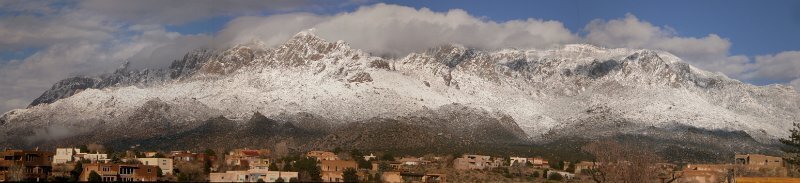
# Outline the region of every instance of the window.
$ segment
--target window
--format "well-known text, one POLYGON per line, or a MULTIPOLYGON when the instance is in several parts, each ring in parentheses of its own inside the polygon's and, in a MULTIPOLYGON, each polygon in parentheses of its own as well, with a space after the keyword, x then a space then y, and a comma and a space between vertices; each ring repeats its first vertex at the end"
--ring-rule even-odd
POLYGON ((133 168, 127 167, 120 167, 120 172, 118 173, 123 174, 132 174, 134 170, 133 168))
POLYGON ((151 169, 149 167, 147 170, 147 173, 151 173, 151 169))
POLYGON ((102 171, 109 171, 112 169, 108 166, 103 166, 102 169, 102 171))

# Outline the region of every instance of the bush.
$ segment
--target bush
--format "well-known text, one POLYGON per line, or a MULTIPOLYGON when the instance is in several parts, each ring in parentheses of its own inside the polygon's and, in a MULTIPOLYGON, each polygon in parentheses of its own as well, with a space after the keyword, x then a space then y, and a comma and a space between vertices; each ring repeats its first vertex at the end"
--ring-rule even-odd
POLYGON ((556 173, 551 173, 550 175, 549 173, 548 180, 562 180, 563 178, 564 177, 560 174, 556 173))
POLYGON ((88 178, 88 182, 100 182, 102 181, 102 177, 96 172, 95 171, 91 171, 91 173, 90 173, 88 178))
POLYGON ((343 175, 344 182, 359 182, 358 177, 356 169, 350 168, 348 168, 344 170, 343 175))
POLYGON ((537 178, 541 175, 540 174, 539 171, 534 171, 531 175, 532 177, 537 178))

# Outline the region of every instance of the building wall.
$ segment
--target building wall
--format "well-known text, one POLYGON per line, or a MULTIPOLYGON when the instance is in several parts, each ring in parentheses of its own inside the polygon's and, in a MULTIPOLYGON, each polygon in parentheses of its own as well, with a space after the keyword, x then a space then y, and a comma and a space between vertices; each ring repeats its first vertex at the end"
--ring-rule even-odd
POLYGON ((111 160, 109 158, 108 160, 107 154, 87 154, 83 155, 84 159, 90 160, 92 162, 107 162, 111 160))
POLYGON ((166 175, 171 175, 175 172, 172 171, 174 170, 173 159, 169 158, 138 158, 137 160, 141 162, 145 165, 150 165, 157 166, 161 169, 165 176, 166 175))
POLYGON ((52 170, 53 153, 49 152, 39 151, 8 150, 0 152, 0 170, 5 176, 1 179, 11 180, 12 178, 17 179, 34 179, 45 180, 50 174, 52 170), (20 167, 22 172, 18 173, 8 171, 13 167, 20 167))
POLYGON ((280 177, 285 181, 283 182, 288 182, 293 178, 298 180, 298 172, 287 172, 271 171, 251 170, 246 171, 228 171, 224 173, 210 173, 209 178, 210 182, 257 182, 259 178, 266 182, 273 182, 280 177))
POLYGON ((400 183, 404 182, 401 175, 400 176, 400 172, 383 172, 381 175, 381 179, 383 182, 390 183, 400 183))
POLYGON ((489 160, 492 158, 490 156, 476 155, 464 155, 460 158, 456 158, 454 161, 454 168, 457 169, 461 170, 478 169, 482 169, 495 167, 499 166, 494 162, 489 160))
POLYGON ((519 157, 510 157, 510 161, 512 164, 516 163, 523 166, 529 161, 526 160, 528 160, 527 158, 519 157))
POLYGON ((74 161, 73 155, 80 153, 80 149, 76 148, 56 148, 56 153, 53 158, 53 164, 60 164, 74 161))
POLYGON ((135 181, 157 181, 157 166, 145 165, 127 165, 115 164, 95 163, 90 164, 84 164, 83 166, 84 170, 79 177, 80 181, 88 181, 89 176, 91 173, 93 171, 97 173, 102 177, 104 181, 112 181, 123 180, 129 178, 135 181), (133 169, 132 172, 128 172, 121 169, 133 169))
POLYGON ((338 156, 336 156, 336 154, 332 152, 322 151, 310 151, 305 155, 308 157, 313 157, 317 159, 318 160, 338 160, 338 156))
POLYGON ((336 160, 322 160, 320 162, 321 174, 323 181, 332 182, 340 182, 344 180, 342 176, 345 169, 350 168, 357 169, 358 164, 354 161, 336 160))
POLYGON ((736 164, 747 165, 761 166, 770 167, 782 167, 784 166, 783 159, 780 157, 769 156, 758 154, 745 154, 743 155, 735 155, 735 160, 736 164))

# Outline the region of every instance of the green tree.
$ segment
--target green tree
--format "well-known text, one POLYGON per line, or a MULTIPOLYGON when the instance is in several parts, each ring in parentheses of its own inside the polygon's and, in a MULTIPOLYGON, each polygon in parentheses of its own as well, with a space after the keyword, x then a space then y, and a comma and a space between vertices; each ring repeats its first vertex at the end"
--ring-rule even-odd
POLYGON ((74 168, 70 173, 71 176, 69 180, 71 182, 76 182, 80 180, 80 175, 81 175, 83 170, 82 165, 83 164, 81 161, 77 161, 75 166, 74 168))
POLYGON ((278 167, 277 167, 276 163, 270 163, 269 167, 268 165, 268 170, 271 171, 278 171, 278 167))
POLYGON ((370 182, 378 183, 382 183, 382 173, 380 172, 376 172, 373 177, 373 180, 370 182))
POLYGON ((361 159, 357 159, 356 161, 358 165, 358 168, 363 169, 371 169, 372 167, 371 161, 367 161, 362 158, 361 159))
POLYGON ((203 152, 208 156, 216 156, 216 152, 213 150, 211 149, 207 149, 203 152))
MULTIPOLYGON (((306 176, 301 176, 299 181, 306 182, 318 182, 322 181, 320 167, 317 166, 317 162, 316 159, 312 158, 296 158, 294 165, 294 166, 301 175, 308 175, 306 176)), ((288 160, 290 159, 286 159, 284 160, 288 160)))
POLYGON ((91 171, 91 173, 90 173, 88 178, 88 182, 100 182, 102 181, 102 177, 96 172, 95 171, 91 171))
POLYGON ((380 162, 379 165, 379 171, 383 172, 386 171, 390 170, 391 168, 389 164, 385 162, 380 162))
POLYGON ((256 181, 259 183, 263 183, 266 182, 262 179, 260 178, 256 181))
POLYGON ((363 159, 363 153, 361 153, 358 149, 354 149, 350 151, 350 155, 354 160, 357 159, 363 159))
POLYGON ((281 183, 285 182, 282 177, 279 177, 273 182, 277 183, 281 183))
POLYGON ((537 178, 540 176, 539 171, 534 171, 531 175, 532 177, 537 178))
POLYGON ((90 153, 88 149, 87 145, 82 145, 80 146, 79 147, 80 151, 83 153, 90 153))
POLYGON ((343 175, 344 182, 357 182, 359 181, 357 173, 357 170, 352 168, 348 168, 344 170, 343 175))
POLYGON ((284 165, 282 169, 284 171, 294 171, 293 167, 292 166, 291 162, 284 162, 284 165))
POLYGON ((789 130, 790 136, 786 139, 780 139, 780 142, 786 146, 781 149, 788 154, 792 155, 792 157, 786 159, 786 162, 791 165, 792 168, 796 171, 800 168, 800 123, 793 123, 794 128, 789 130))
POLYGON ((550 167, 557 170, 563 170, 564 168, 564 161, 555 161, 557 162, 550 167))
POLYGON ((563 179, 563 176, 560 174, 554 172, 554 173, 549 174, 548 179, 549 180, 554 180, 559 181, 563 179))
POLYGON ((386 153, 381 156, 381 160, 386 161, 393 161, 395 160, 393 155, 390 153, 386 153))
POLYGON ((567 168, 566 169, 567 172, 569 172, 578 173, 573 171, 575 171, 577 162, 571 162, 567 168))
POLYGON ((163 177, 164 176, 163 171, 160 167, 157 167, 157 176, 159 177, 163 177))
POLYGON ((546 169, 544 171, 543 169, 542 178, 547 178, 548 172, 550 170, 546 169))
POLYGON ((161 153, 157 153, 152 157, 155 158, 166 158, 166 156, 165 156, 161 153))

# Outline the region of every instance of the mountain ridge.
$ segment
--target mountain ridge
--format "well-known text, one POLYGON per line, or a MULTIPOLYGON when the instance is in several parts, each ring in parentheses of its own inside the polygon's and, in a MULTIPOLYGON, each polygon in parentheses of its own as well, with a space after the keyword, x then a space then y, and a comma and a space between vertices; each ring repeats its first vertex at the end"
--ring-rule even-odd
POLYGON ((532 141, 548 141, 549 136, 578 135, 582 134, 568 129, 579 125, 604 126, 615 121, 631 125, 630 133, 649 128, 667 129, 678 124, 712 130, 743 131, 761 143, 772 143, 787 133, 783 128, 794 121, 800 121, 800 95, 790 88, 779 86, 758 87, 699 69, 666 52, 623 48, 608 49, 589 45, 566 45, 557 49, 537 50, 508 49, 488 51, 450 44, 394 59, 380 58, 350 47, 343 41, 329 42, 305 30, 281 45, 270 48, 258 42, 237 45, 225 50, 200 50, 187 53, 184 58, 173 62, 168 69, 128 71, 125 66, 113 73, 93 78, 66 79, 54 85, 26 109, 13 110, 0 117, 0 137, 34 134, 36 130, 57 124, 74 128, 92 128, 92 124, 118 126, 137 121, 148 121, 173 127, 164 129, 160 133, 180 132, 196 128, 199 122, 222 115, 233 121, 245 121, 256 112, 268 117, 306 113, 324 118, 333 126, 376 118, 399 119, 417 115, 417 111, 456 104, 487 111, 493 115, 506 116, 532 141))

